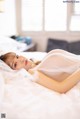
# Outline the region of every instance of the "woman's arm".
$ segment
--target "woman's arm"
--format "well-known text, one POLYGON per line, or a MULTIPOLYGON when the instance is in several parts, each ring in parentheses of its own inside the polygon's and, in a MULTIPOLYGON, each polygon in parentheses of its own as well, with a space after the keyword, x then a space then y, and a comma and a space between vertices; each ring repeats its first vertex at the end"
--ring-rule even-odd
POLYGON ((39 77, 38 81, 37 79, 37 83, 38 83, 48 88, 58 92, 61 93, 65 93, 69 90, 80 81, 80 69, 79 69, 76 71, 71 75, 67 78, 61 82, 56 81, 55 79, 52 79, 48 77, 42 73, 41 72, 37 72, 39 77))

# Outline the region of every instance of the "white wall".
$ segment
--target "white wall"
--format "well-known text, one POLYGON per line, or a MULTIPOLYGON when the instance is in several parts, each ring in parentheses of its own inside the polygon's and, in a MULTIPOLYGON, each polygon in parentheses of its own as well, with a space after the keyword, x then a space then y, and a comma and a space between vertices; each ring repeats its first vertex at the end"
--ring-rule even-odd
POLYGON ((4 12, 0 13, 0 34, 3 35, 10 36, 14 34, 16 34, 16 22, 15 9, 15 0, 5 0, 4 3, 4 12))

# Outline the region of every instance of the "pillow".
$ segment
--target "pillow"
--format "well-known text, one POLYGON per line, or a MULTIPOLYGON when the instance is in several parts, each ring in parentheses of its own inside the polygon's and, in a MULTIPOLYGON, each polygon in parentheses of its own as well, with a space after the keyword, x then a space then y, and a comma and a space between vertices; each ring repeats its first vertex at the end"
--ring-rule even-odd
POLYGON ((78 55, 80 55, 80 41, 75 41, 77 42, 70 42, 68 47, 68 51, 78 55))
POLYGON ((12 71, 14 70, 10 68, 6 63, 1 60, 0 61, 0 70, 11 71, 12 71))
POLYGON ((10 80, 15 79, 20 79, 18 80, 22 79, 27 78, 30 80, 33 80, 33 76, 28 72, 24 69, 16 70, 11 69, 6 63, 1 60, 0 61, 0 72, 3 77, 5 83, 8 83, 10 80))
POLYGON ((57 49, 61 49, 68 50, 68 42, 63 40, 53 39, 49 38, 48 41, 47 48, 47 52, 51 51, 49 50, 57 49))
POLYGON ((3 36, 0 36, 0 50, 7 51, 5 52, 14 51, 18 51, 16 50, 21 51, 22 51, 26 49, 27 45, 27 44, 19 42, 16 41, 11 38, 3 36))

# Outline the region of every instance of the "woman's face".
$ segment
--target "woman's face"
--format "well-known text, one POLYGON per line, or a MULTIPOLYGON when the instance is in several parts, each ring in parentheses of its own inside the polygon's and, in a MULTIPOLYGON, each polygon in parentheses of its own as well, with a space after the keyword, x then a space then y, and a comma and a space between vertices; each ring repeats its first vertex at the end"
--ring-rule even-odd
POLYGON ((16 55, 14 52, 12 55, 11 53, 11 55, 6 61, 6 62, 11 68, 15 70, 19 70, 19 69, 23 68, 27 70, 30 70, 28 69, 32 68, 32 61, 29 61, 31 60, 24 58, 26 57, 16 55))

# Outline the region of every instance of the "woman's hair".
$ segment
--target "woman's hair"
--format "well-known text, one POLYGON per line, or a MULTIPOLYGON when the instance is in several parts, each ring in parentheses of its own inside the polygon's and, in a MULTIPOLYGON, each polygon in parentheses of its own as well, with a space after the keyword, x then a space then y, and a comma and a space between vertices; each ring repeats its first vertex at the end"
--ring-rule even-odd
POLYGON ((6 62, 9 57, 14 53, 12 52, 8 52, 10 53, 7 53, 3 55, 0 56, 0 59, 5 62, 6 62))

